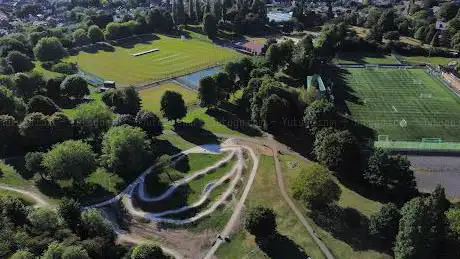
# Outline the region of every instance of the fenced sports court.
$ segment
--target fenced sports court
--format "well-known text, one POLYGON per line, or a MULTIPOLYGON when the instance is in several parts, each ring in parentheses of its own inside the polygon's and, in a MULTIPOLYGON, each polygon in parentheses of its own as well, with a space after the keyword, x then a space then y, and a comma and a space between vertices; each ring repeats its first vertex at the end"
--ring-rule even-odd
POLYGON ((350 67, 345 68, 343 75, 344 92, 342 97, 352 118, 361 124, 374 130, 378 138, 375 145, 379 147, 395 149, 401 148, 406 149, 421 149, 460 150, 460 99, 433 73, 428 73, 425 69, 415 68, 384 68, 377 66, 365 66, 364 68, 350 67))

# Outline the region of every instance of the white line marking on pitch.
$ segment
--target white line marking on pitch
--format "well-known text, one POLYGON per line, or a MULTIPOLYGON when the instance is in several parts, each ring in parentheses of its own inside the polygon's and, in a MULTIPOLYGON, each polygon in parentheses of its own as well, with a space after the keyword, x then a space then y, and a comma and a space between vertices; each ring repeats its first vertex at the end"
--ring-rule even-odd
POLYGON ((394 112, 398 112, 398 111, 395 106, 392 105, 392 107, 394 111, 394 112))

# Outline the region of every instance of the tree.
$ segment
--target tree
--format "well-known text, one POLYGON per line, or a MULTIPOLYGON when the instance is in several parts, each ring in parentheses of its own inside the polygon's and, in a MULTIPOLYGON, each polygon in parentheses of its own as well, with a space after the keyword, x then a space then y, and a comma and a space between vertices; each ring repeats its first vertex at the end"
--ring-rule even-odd
POLYGON ((112 121, 112 126, 116 127, 117 126, 127 125, 132 126, 136 126, 135 118, 133 115, 129 114, 119 114, 116 119, 112 121))
POLYGON ((59 216, 56 211, 48 208, 38 208, 31 211, 28 216, 29 223, 33 230, 39 233, 48 232, 52 233, 57 230, 62 226, 62 220, 59 216))
POLYGON ((429 209, 426 204, 424 198, 418 197, 411 200, 404 205, 401 210, 401 214, 402 216, 399 225, 399 229, 394 248, 395 258, 432 258, 436 257, 431 243, 427 242, 432 234, 430 223, 429 215, 428 211, 429 209))
POLYGON ((313 152, 319 162, 331 170, 341 172, 351 173, 360 163, 360 149, 356 139, 349 131, 332 131, 329 129, 324 129, 323 131, 317 134, 314 144, 314 148, 313 152))
POLYGON ((32 254, 29 250, 25 249, 19 249, 10 257, 8 258, 13 259, 33 259, 35 258, 34 254, 32 254))
POLYGON ((27 105, 27 112, 29 113, 38 112, 42 113, 46 115, 50 115, 61 110, 60 109, 54 102, 54 101, 47 97, 40 95, 36 95, 30 99, 27 105))
POLYGON ((369 158, 367 162, 367 167, 364 172, 363 177, 372 187, 381 191, 391 196, 393 199, 401 201, 406 201, 414 196, 417 192, 416 184, 415 180, 414 173, 410 168, 410 162, 405 158, 401 156, 393 156, 387 151, 380 149, 376 149, 369 158))
POLYGON ((131 254, 131 259, 148 259, 152 258, 159 259, 164 259, 169 258, 169 257, 165 255, 160 247, 156 245, 152 244, 142 244, 135 246, 131 254))
POLYGON ((112 242, 116 239, 116 234, 113 229, 110 222, 102 217, 101 212, 96 209, 88 209, 81 213, 82 224, 83 238, 91 238, 100 237, 107 241, 112 242))
POLYGON ((79 105, 77 108, 74 115, 74 123, 76 130, 76 132, 79 137, 90 138, 94 139, 98 138, 111 127, 113 115, 113 113, 104 105, 96 102, 79 105))
POLYGON ((329 204, 335 201, 339 200, 341 193, 340 187, 336 184, 332 177, 332 173, 328 170, 322 166, 316 164, 308 170, 303 170, 295 179, 291 188, 292 189, 294 198, 301 200, 313 207, 321 207, 329 204))
POLYGON ((65 248, 62 255, 62 259, 90 259, 90 258, 86 250, 80 246, 69 246, 65 248))
POLYGON ((141 100, 138 91, 133 87, 127 87, 125 88, 121 88, 110 91, 112 95, 104 98, 110 98, 112 99, 107 101, 112 104, 110 105, 115 112, 121 114, 128 114, 135 115, 140 110, 141 104, 141 100))
POLYGON ((81 184, 85 177, 95 170, 97 165, 96 162, 96 156, 90 145, 81 141, 73 140, 67 140, 67 141, 54 145, 51 150, 44 155, 42 164, 46 170, 48 177, 53 180, 62 180, 73 179, 76 184, 81 184))
POLYGON ((414 35, 414 39, 415 38, 422 41, 426 38, 427 30, 428 29, 424 26, 420 26, 416 31, 414 35))
POLYGON ((25 167, 29 172, 34 173, 38 173, 42 175, 44 169, 42 165, 43 158, 44 154, 43 152, 28 152, 25 156, 25 167))
POLYGON ((183 0, 173 0, 173 7, 172 14, 174 23, 177 27, 177 25, 185 24, 185 12, 183 0))
POLYGON ((19 126, 19 130, 22 137, 23 136, 27 144, 33 146, 39 147, 41 146, 45 146, 51 143, 50 126, 47 117, 41 113, 29 113, 24 119, 19 126))
POLYGON ((337 115, 336 110, 333 104, 325 100, 321 99, 322 100, 315 101, 309 106, 305 110, 303 119, 306 129, 313 135, 323 128, 330 127, 335 127, 337 124, 337 115))
POLYGON ((246 230, 257 237, 262 237, 260 238, 268 237, 276 233, 276 226, 277 228, 276 219, 276 214, 272 209, 258 206, 259 207, 254 207, 250 209, 248 213, 244 222, 246 230))
POLYGON ((54 113, 53 115, 49 117, 49 121, 51 129, 51 133, 53 138, 53 143, 58 143, 72 138, 73 136, 73 130, 74 130, 72 121, 71 120, 66 114, 62 113, 54 113))
POLYGON ((80 207, 81 207, 80 203, 76 201, 73 199, 64 198, 59 204, 57 209, 59 214, 62 218, 64 222, 69 228, 75 232, 77 232, 81 226, 82 222, 81 221, 81 211, 80 207))
POLYGON ((376 236, 387 244, 392 244, 394 241, 398 232, 399 221, 401 217, 399 210, 395 205, 391 203, 387 203, 382 206, 379 211, 371 215, 369 222, 369 230, 372 235, 376 236))
POLYGON ((7 59, 8 63, 13 69, 15 73, 22 72, 26 72, 32 70, 34 67, 34 65, 30 58, 26 55, 18 51, 12 51, 8 53, 7 59))
POLYGON ((282 56, 282 52, 278 44, 273 44, 269 46, 266 52, 266 57, 270 65, 275 68, 278 68, 283 65, 282 64, 283 57, 282 56))
POLYGON ((388 31, 390 32, 386 32, 383 36, 384 39, 391 40, 396 40, 396 41, 400 39, 400 36, 398 31, 388 31))
POLYGON ((61 93, 60 85, 61 85, 64 79, 65 78, 60 77, 56 77, 54 78, 48 78, 45 84, 46 97, 47 96, 55 101, 59 100, 61 93))
POLYGON ((286 117, 289 113, 289 105, 288 101, 282 98, 275 94, 271 94, 269 98, 264 100, 260 112, 264 130, 270 131, 274 131, 282 129, 283 124, 286 117))
POLYGON ((216 106, 218 102, 218 93, 215 81, 213 77, 209 76, 202 78, 199 82, 198 94, 198 98, 200 101, 200 106, 203 107, 210 108, 216 106))
POLYGON ((54 37, 45 37, 41 39, 40 39, 34 48, 33 51, 37 59, 41 61, 49 61, 58 60, 66 56, 67 52, 58 38, 54 37))
POLYGON ((20 98, 16 97, 11 90, 6 88, 7 87, 0 86, 0 114, 5 115, 9 115, 18 119, 22 119, 26 111, 26 107, 24 101, 20 98))
POLYGON ((210 13, 206 13, 204 17, 203 23, 203 27, 204 33, 209 37, 207 38, 214 39, 217 35, 218 30, 217 25, 217 21, 215 17, 215 16, 210 13))
POLYGON ((154 137, 162 134, 163 128, 161 121, 158 116, 156 116, 153 112, 142 110, 140 110, 137 114, 135 120, 135 124, 146 132, 148 136, 154 137))
POLYGON ((13 79, 14 83, 14 87, 12 88, 15 94, 22 97, 26 99, 30 98, 36 94, 40 90, 40 86, 36 80, 31 76, 28 75, 24 73, 16 73, 13 79))
POLYGON ((0 133, 1 131, 0 138, 0 154, 4 154, 8 149, 10 147, 14 145, 16 145, 18 139, 19 133, 19 129, 18 124, 14 117, 13 117, 9 115, 0 115, 0 133))
POLYGON ((382 33, 395 30, 396 29, 395 22, 395 15, 394 11, 391 8, 384 11, 377 22, 377 27, 382 33))
POLYGON ((220 72, 215 75, 214 74, 214 79, 217 86, 218 86, 219 100, 224 101, 226 101, 229 97, 235 90, 233 81, 230 78, 229 74, 225 72, 220 72))
POLYGON ((93 25, 88 28, 88 29, 87 37, 92 41, 90 42, 95 43, 104 41, 104 35, 102 30, 96 25, 93 25))
POLYGON ((85 95, 89 95, 89 91, 88 84, 85 79, 78 75, 70 75, 65 78, 61 85, 61 93, 69 98, 82 99, 85 95))
POLYGON ((441 5, 437 13, 438 18, 443 19, 446 21, 448 21, 454 18, 456 15, 459 9, 459 7, 456 3, 449 1, 442 4, 441 5))
POLYGON ((186 107, 183 99, 181 94, 177 92, 167 90, 162 96, 161 101, 161 110, 163 117, 171 121, 172 119, 175 123, 178 120, 180 120, 186 116, 187 112, 187 107, 186 107))
POLYGON ((85 45, 90 43, 90 39, 87 34, 87 32, 83 29, 78 29, 74 31, 72 35, 73 40, 73 44, 78 46, 79 45, 85 45))
POLYGON ((452 207, 454 208, 450 208, 446 213, 446 216, 449 224, 449 228, 451 232, 455 234, 456 236, 460 237, 460 208, 456 207, 452 207))
POLYGON ((64 253, 65 245, 61 243, 55 242, 50 243, 47 249, 43 252, 42 259, 52 259, 61 258, 63 251, 64 253))
POLYGON ((110 170, 121 175, 131 177, 132 175, 136 175, 143 171, 152 161, 152 154, 150 148, 150 143, 144 131, 139 128, 128 126, 112 127, 105 135, 103 139, 102 146, 101 164, 110 170))
POLYGON ((20 226, 24 225, 27 221, 27 216, 28 210, 26 206, 22 201, 17 198, 5 196, 7 197, 4 197, 0 198, 0 212, 1 216, 7 219, 16 226, 20 226))

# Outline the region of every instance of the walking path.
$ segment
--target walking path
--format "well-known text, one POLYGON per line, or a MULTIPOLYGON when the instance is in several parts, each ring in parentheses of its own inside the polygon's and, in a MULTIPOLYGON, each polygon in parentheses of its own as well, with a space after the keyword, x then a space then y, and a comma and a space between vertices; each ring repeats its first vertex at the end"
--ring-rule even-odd
POLYGON ((41 195, 35 192, 26 190, 20 188, 8 186, 6 185, 0 185, 0 189, 16 192, 24 195, 31 198, 32 199, 36 202, 35 207, 44 207, 51 206, 51 204, 41 195))

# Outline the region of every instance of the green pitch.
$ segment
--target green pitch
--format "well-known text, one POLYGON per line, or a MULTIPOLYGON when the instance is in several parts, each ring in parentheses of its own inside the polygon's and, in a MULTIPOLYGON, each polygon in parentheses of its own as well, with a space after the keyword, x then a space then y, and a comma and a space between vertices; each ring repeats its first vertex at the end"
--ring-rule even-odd
POLYGON ((77 55, 71 56, 64 61, 77 62, 82 69, 105 79, 116 81, 117 84, 123 86, 146 82, 184 74, 196 71, 241 56, 240 54, 235 51, 212 44, 203 40, 193 39, 183 39, 161 35, 155 36, 149 35, 130 38, 129 40, 123 40, 118 42, 111 47, 80 51, 77 55), (136 57, 132 55, 143 51, 151 50, 158 47, 159 51, 136 57))
POLYGON ((420 141, 424 138, 440 138, 444 141, 460 142, 460 100, 436 79, 433 78, 421 69, 409 69, 405 70, 393 69, 360 69, 350 68, 343 73, 343 90, 337 98, 345 100, 346 107, 352 118, 362 124, 375 130, 376 135, 388 135, 389 140, 410 141, 420 141))

